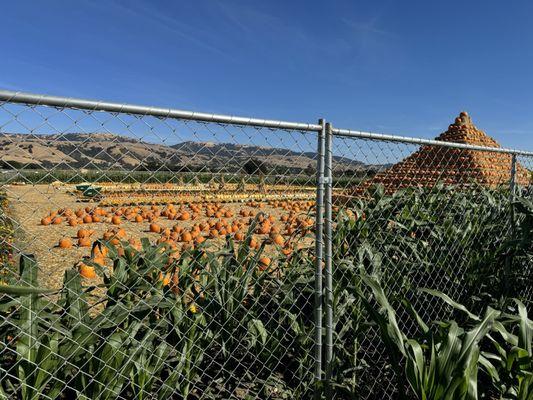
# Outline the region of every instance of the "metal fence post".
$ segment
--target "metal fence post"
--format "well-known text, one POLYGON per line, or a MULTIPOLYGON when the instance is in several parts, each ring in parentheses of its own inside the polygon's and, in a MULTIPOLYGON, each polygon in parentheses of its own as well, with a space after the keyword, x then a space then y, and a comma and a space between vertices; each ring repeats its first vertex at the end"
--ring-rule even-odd
POLYGON ((331 399, 332 397, 330 381, 333 356, 333 301, 332 278, 332 181, 332 125, 327 122, 325 136, 325 287, 326 323, 325 321, 326 333, 325 356, 326 372, 325 376, 326 384, 326 398, 331 399))
POLYGON ((516 181, 516 154, 512 154, 511 165, 511 173, 510 182, 511 198, 514 193, 515 193, 516 181))
POLYGON ((512 154, 511 164, 510 189, 510 206, 511 232, 514 237, 514 230, 515 220, 513 202, 513 198, 515 194, 516 190, 516 162, 517 164, 516 158, 516 154, 512 154))
MULTIPOLYGON (((514 239, 515 235, 515 216, 513 202, 516 189, 516 154, 512 154, 511 159, 511 166, 509 187, 510 191, 509 196, 509 208, 510 206, 509 215, 510 231, 511 239, 514 239)), ((510 295, 509 290, 509 278, 511 274, 512 264, 513 263, 512 254, 506 257, 503 281, 503 289, 506 296, 510 295)))
POLYGON ((323 127, 318 133, 317 156, 316 187, 316 199, 315 244, 316 265, 315 272, 315 373, 315 399, 321 398, 321 389, 320 384, 322 380, 322 311, 323 294, 322 275, 323 253, 323 224, 324 202, 324 159, 325 137, 325 121, 321 118, 318 123, 323 127))

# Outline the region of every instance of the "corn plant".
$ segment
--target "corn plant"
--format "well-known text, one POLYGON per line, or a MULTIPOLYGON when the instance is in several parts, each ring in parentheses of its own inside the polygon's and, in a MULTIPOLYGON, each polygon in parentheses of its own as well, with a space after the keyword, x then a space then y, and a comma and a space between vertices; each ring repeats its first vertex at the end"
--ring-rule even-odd
MULTIPOLYGON (((188 298, 176 293, 164 285, 160 278, 162 274, 176 273, 178 262, 170 260, 169 253, 163 246, 152 246, 144 240, 142 252, 136 251, 124 243, 124 256, 119 256, 113 246, 109 246, 110 255, 114 262, 113 273, 105 275, 104 282, 108 294, 106 308, 95 317, 90 326, 101 327, 103 333, 110 330, 116 335, 120 334, 116 328, 123 329, 126 334, 126 338, 116 337, 126 344, 126 350, 112 352, 117 357, 125 357, 128 362, 116 361, 123 364, 120 370, 131 392, 138 398, 145 398, 155 391, 154 386, 159 385, 164 387, 158 392, 161 397, 176 392, 186 397, 199 372, 198 367, 202 360, 210 334, 203 329, 206 321, 202 313, 192 312, 188 298), (164 386, 158 377, 167 376, 164 386)), ((194 284, 182 278, 180 282, 181 293, 190 293, 194 284)), ((189 259, 186 254, 180 261, 182 266, 189 259)))
MULTIPOLYGON (((381 334, 381 338, 388 351, 391 363, 399 379, 398 387, 402 398, 408 398, 409 392, 405 389, 406 385, 419 399, 435 400, 440 399, 478 399, 478 378, 480 350, 480 343, 490 331, 501 312, 488 308, 483 318, 476 318, 476 323, 468 329, 463 329, 454 321, 442 322, 432 331, 411 308, 422 332, 421 338, 410 337, 401 330, 396 317, 396 312, 389 302, 378 280, 362 272, 361 280, 372 293, 371 301, 361 289, 358 294, 370 317, 376 324, 381 334)), ((433 291, 426 292, 436 295, 451 302, 448 297, 433 291)), ((461 306, 453 302, 457 307, 461 306)))
POLYGON ((482 352, 483 358, 489 362, 482 363, 498 389, 502 399, 529 400, 533 398, 533 354, 532 350, 533 330, 533 322, 529 319, 525 305, 521 301, 514 299, 516 313, 508 312, 502 314, 501 320, 494 325, 493 334, 489 335, 490 345, 487 351, 482 352))
POLYGON ((302 378, 307 377, 313 361, 308 356, 311 340, 312 293, 313 281, 313 262, 305 250, 295 252, 290 259, 274 259, 268 267, 260 262, 264 251, 264 244, 255 252, 249 247, 258 215, 248 231, 243 242, 238 244, 228 237, 225 247, 215 252, 202 252, 188 261, 183 259, 179 269, 189 276, 197 276, 193 297, 207 319, 207 327, 212 333, 212 342, 207 352, 206 363, 220 365, 220 370, 215 373, 215 379, 223 380, 226 386, 221 393, 209 393, 213 398, 228 397, 238 385, 249 387, 249 391, 262 393, 266 397, 270 397, 275 393, 290 396, 308 392, 309 387, 302 383, 302 378), (279 365, 285 365, 283 380, 279 365), (307 311, 307 318, 302 317, 303 308, 307 311))
MULTIPOLYGON (((510 237, 510 207, 507 193, 502 190, 490 190, 478 186, 467 191, 448 186, 438 185, 433 188, 411 188, 397 191, 392 195, 386 195, 382 186, 378 185, 371 190, 369 198, 361 198, 353 201, 348 213, 341 211, 338 216, 338 224, 334 238, 335 255, 341 260, 348 258, 352 262, 378 274, 382 271, 387 271, 382 277, 384 286, 407 290, 431 279, 431 275, 438 273, 442 276, 442 289, 457 285, 455 278, 459 267, 465 277, 464 284, 474 287, 464 292, 473 294, 476 290, 479 297, 490 299, 501 297, 503 288, 503 271, 499 266, 508 253, 503 247, 510 237), (479 275, 483 276, 480 286, 479 275)), ((463 300, 472 301, 468 294, 463 300)))
POLYGON ((0 286, 0 292, 4 295, 0 303, 1 311, 18 310, 17 317, 12 323, 17 326, 17 329, 10 329, 2 333, 8 337, 13 336, 12 342, 16 342, 15 348, 10 348, 9 344, 3 346, 1 352, 7 356, 15 356, 14 364, 9 371, 16 371, 19 378, 17 384, 21 386, 18 390, 10 381, 7 388, 0 385, 0 397, 8 399, 7 393, 19 390, 23 399, 39 399, 46 392, 53 396, 59 394, 61 389, 61 383, 55 377, 55 372, 60 368, 60 362, 55 351, 59 338, 59 332, 52 330, 49 335, 40 335, 41 327, 46 324, 47 312, 44 307, 44 302, 38 294, 51 292, 51 291, 37 286, 37 265, 34 258, 28 255, 22 255, 20 262, 20 285, 0 286))

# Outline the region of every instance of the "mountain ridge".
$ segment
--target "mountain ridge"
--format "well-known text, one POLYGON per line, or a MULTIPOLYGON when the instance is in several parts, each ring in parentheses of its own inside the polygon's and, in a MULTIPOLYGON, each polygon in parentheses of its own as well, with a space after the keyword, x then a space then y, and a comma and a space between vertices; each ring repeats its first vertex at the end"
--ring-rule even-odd
MULTIPOLYGON (((152 143, 138 139, 107 132, 50 134, 25 134, 0 132, 0 166, 7 169, 24 167, 43 168, 121 169, 125 170, 159 168, 163 166, 173 170, 182 168, 192 170, 235 171, 241 169, 244 164, 252 158, 263 163, 266 170, 286 171, 288 173, 297 173, 315 166, 317 153, 310 151, 296 151, 279 147, 258 146, 249 144, 185 141, 171 145, 152 143)), ((379 166, 367 165, 361 162, 344 157, 334 156, 335 168, 339 170, 360 170, 374 169, 379 166)))

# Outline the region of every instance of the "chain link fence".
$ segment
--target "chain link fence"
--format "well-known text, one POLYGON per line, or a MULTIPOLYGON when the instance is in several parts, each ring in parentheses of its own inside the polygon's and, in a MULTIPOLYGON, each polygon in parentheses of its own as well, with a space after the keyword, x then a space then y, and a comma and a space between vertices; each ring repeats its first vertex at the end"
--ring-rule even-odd
MULTIPOLYGON (((407 298, 425 321, 445 320, 455 314, 449 306, 415 291, 420 287, 438 289, 476 312, 499 293, 531 301, 532 253, 525 221, 530 217, 532 154, 500 149, 463 114, 437 142, 335 129, 324 121, 308 124, 244 118, 0 91, 0 260, 2 264, 0 292, 0 398, 216 399, 349 398, 396 398, 398 389, 393 368, 378 328, 371 322, 358 294, 360 270, 378 276, 393 305, 403 307, 400 299, 407 298)), ((400 310, 401 329, 414 336, 418 328, 406 310, 400 310)))
MULTIPOLYGON (((416 316, 427 323, 461 318, 452 307, 430 295, 417 291, 421 288, 438 290, 476 313, 482 313, 488 304, 494 304, 503 297, 517 297, 527 302, 532 300, 532 285, 531 208, 531 192, 533 157, 529 155, 516 155, 491 149, 498 144, 473 125, 465 112, 435 141, 419 141, 415 139, 383 137, 341 130, 332 131, 333 218, 332 249, 332 346, 335 352, 331 357, 331 378, 338 389, 332 392, 332 398, 399 398, 397 373, 384 343, 383 333, 357 296, 361 270, 378 278, 383 290, 396 314, 399 330, 408 338, 420 337, 420 325, 409 311, 411 307, 418 312, 416 316), (355 171, 346 171, 339 161, 345 158, 359 160, 363 164, 355 171), (366 170, 365 165, 374 165, 373 171, 366 170), (451 140, 460 140, 464 145, 457 145, 451 140)), ((370 297, 372 292, 361 290, 370 297)))

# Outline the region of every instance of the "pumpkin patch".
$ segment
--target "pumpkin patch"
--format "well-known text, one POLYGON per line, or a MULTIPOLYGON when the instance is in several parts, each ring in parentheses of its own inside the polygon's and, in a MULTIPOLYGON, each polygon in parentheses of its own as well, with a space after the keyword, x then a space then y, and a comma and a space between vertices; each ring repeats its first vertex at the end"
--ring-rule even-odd
MULTIPOLYGON (((249 243, 251 249, 258 251, 264 246, 263 255, 270 259, 282 256, 289 256, 295 248, 312 247, 312 236, 314 212, 314 201, 310 200, 315 194, 288 190, 284 195, 248 193, 220 196, 212 192, 200 196, 181 192, 171 198, 162 193, 123 192, 118 184, 104 184, 106 196, 97 204, 82 204, 67 201, 62 208, 47 210, 41 214, 36 224, 43 228, 43 241, 55 239, 49 246, 50 250, 59 249, 62 258, 71 262, 88 256, 97 264, 104 265, 109 255, 105 246, 95 245, 95 243, 108 243, 116 247, 119 253, 123 252, 123 243, 131 244, 134 248, 141 248, 140 239, 146 236, 152 244, 163 244, 179 252, 201 246, 211 249, 221 248, 228 239, 243 244, 247 238, 246 233, 254 223, 255 228, 249 243)), ((92 276, 91 270, 84 270, 85 275, 92 276)))

